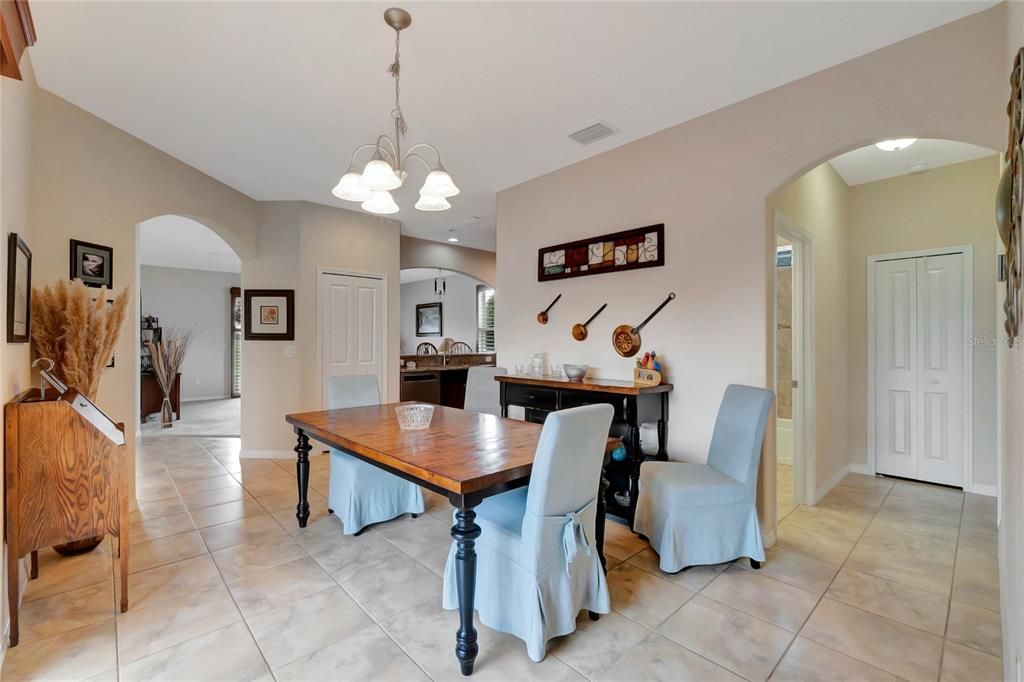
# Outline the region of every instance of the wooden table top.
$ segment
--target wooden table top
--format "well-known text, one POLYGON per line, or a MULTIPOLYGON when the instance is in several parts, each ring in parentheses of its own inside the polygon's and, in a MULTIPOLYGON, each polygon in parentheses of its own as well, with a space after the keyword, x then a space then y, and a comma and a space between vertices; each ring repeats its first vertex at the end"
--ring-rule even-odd
POLYGON ((672 384, 666 382, 656 386, 640 386, 629 380, 619 380, 595 378, 587 378, 580 381, 573 381, 564 377, 550 376, 546 375, 538 377, 518 375, 498 375, 493 378, 500 382, 547 387, 566 390, 575 390, 633 395, 670 392, 673 388, 672 384))
MULTIPOLYGON (((542 425, 436 405, 429 429, 405 432, 399 428, 394 409, 399 403, 375 406, 293 414, 286 415, 286 421, 318 441, 348 451, 454 494, 464 495, 529 477, 542 425)), ((620 444, 620 438, 609 438, 607 447, 612 450, 620 444)))

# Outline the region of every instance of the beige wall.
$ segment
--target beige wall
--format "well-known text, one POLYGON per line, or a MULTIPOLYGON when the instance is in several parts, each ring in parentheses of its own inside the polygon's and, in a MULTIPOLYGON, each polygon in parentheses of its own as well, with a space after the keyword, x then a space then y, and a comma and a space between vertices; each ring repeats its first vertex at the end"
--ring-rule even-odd
MULTIPOLYGON (((999 346, 999 366, 1002 374, 1000 402, 1004 425, 1000 463, 1000 484, 1001 524, 999 532, 1001 590, 1003 597, 1003 659, 1005 680, 1019 679, 1019 672, 1024 666, 1024 573, 1021 569, 1024 564, 1024 343, 1020 338, 1012 351, 1004 343, 999 346)), ((1002 66, 1002 73, 1007 75, 1019 49, 1024 47, 1024 2, 1018 0, 1008 4, 1006 57, 1002 66)), ((1005 294, 1005 286, 1000 286, 1000 294, 1005 294)), ((1004 319, 998 315, 1000 326, 1004 319)))
POLYGON ((828 162, 820 165, 780 191, 769 200, 769 209, 773 212, 777 210, 812 237, 814 283, 815 429, 815 491, 821 489, 848 464, 847 436, 848 410, 846 361, 849 341, 847 299, 847 245, 851 229, 849 221, 849 188, 828 162))
POLYGON ((451 244, 430 241, 406 236, 401 236, 401 268, 442 268, 466 274, 493 286, 496 281, 496 256, 494 252, 457 246, 451 244))
MULTIPOLYGON (((0 78, 0 234, 2 249, 0 260, 6 273, 8 233, 16 232, 31 245, 35 242, 29 214, 28 180, 31 170, 30 146, 33 127, 31 85, 6 78, 0 78)), ((0 396, 4 403, 30 386, 30 351, 28 343, 16 344, 6 343, 6 305, 0 302, 0 332, 4 340, 3 351, 0 355, 0 396)), ((3 597, 0 609, 0 633, 6 636, 8 619, 7 573, 5 569, 0 577, 0 593, 3 597)), ((0 279, 0 301, 6 301, 7 279, 5 273, 0 279)), ((5 509, 0 504, 0 526, 4 522, 5 509)), ((6 649, 8 637, 4 636, 0 649, 6 649)), ((0 557, 6 567, 6 547, 0 557)), ((25 59, 23 70, 31 64, 25 59)))
POLYGON ((994 198, 999 168, 998 155, 890 179, 850 187, 851 229, 848 247, 849 295, 849 461, 856 465, 867 465, 867 258, 873 255, 968 244, 973 245, 973 336, 984 341, 973 345, 974 465, 974 483, 995 487, 996 479, 995 433, 995 344, 986 342, 996 335, 995 272, 996 233, 994 219, 994 198))
MULTIPOLYGON (((895 134, 956 139, 997 149, 1004 141, 1006 6, 996 7, 599 155, 497 194, 497 286, 502 306, 497 328, 500 364, 526 363, 534 350, 546 350, 549 362, 586 362, 599 377, 629 377, 632 363, 615 355, 608 338, 615 324, 639 321, 671 290, 680 297, 643 331, 644 346, 663 353, 675 388, 671 398, 670 457, 704 462, 718 404, 726 384, 734 382, 765 386, 773 383, 769 343, 773 239, 765 200, 775 191, 831 156, 895 134), (666 224, 666 267, 542 283, 536 282, 536 249, 555 243, 658 222, 666 224), (610 307, 592 326, 590 340, 582 345, 570 339, 570 325, 605 301, 610 307), (564 295, 548 326, 539 326, 533 317, 558 291, 564 295)), ((759 501, 762 509, 774 509, 774 485, 763 475, 759 501)), ((774 445, 769 437, 761 472, 774 472, 774 445)), ((774 538, 772 519, 764 516, 768 541, 774 538)))

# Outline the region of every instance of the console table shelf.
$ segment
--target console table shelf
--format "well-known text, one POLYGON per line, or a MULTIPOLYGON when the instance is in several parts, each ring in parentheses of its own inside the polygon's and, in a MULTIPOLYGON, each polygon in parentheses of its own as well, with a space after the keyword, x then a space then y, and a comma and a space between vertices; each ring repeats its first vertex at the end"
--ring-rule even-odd
POLYGON ((527 421, 542 423, 549 412, 591 404, 609 404, 615 409, 610 435, 621 436, 627 451, 627 460, 621 463, 609 460, 605 466, 605 479, 611 483, 604 494, 608 512, 627 519, 632 524, 635 511, 640 464, 645 460, 640 445, 640 424, 653 423, 657 425, 658 441, 657 460, 667 460, 668 423, 669 419, 668 397, 674 386, 666 383, 655 386, 639 386, 630 381, 599 379, 572 381, 562 377, 542 376, 499 375, 494 378, 500 382, 500 402, 503 416, 507 417, 510 405, 524 407, 527 421), (616 492, 629 492, 629 505, 622 505, 615 497, 616 492))

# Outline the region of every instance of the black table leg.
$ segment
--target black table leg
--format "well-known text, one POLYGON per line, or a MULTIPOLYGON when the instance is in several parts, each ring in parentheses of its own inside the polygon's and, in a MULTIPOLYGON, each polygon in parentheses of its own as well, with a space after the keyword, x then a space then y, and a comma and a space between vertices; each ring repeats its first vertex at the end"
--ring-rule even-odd
POLYGON ((474 522, 476 515, 471 505, 459 508, 455 515, 456 521, 450 532, 456 543, 456 580, 459 604, 460 626, 457 632, 455 652, 460 664, 462 674, 468 676, 472 674, 475 660, 478 652, 477 632, 473 625, 476 579, 476 563, 475 540, 481 535, 481 528, 474 522))
POLYGON ((298 442, 294 450, 297 455, 296 470, 298 493, 298 501, 296 515, 300 528, 306 527, 310 512, 308 501, 308 490, 310 466, 309 461, 309 453, 312 449, 307 435, 300 430, 296 430, 298 437, 298 442))

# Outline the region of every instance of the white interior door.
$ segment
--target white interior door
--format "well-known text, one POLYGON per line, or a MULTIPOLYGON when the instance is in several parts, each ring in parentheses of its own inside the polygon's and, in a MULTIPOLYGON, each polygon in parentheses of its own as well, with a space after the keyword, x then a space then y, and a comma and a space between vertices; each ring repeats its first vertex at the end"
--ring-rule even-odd
POLYGON ((949 485, 963 486, 966 404, 965 368, 964 269, 962 252, 942 255, 881 261, 874 263, 874 437, 876 472, 949 485))
POLYGON ((384 317, 386 309, 383 280, 379 278, 321 273, 319 287, 320 296, 321 364, 323 381, 322 404, 325 404, 328 379, 333 376, 359 374, 374 374, 377 378, 383 400, 386 388, 384 354, 384 317))

